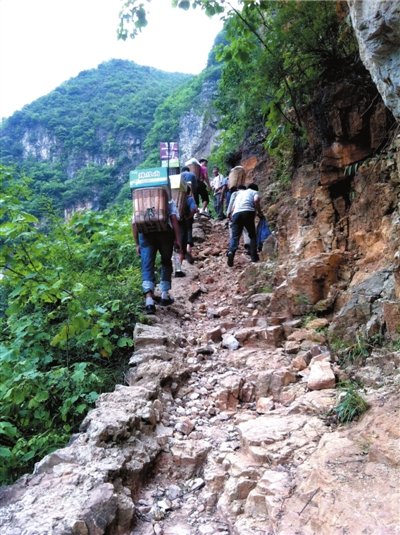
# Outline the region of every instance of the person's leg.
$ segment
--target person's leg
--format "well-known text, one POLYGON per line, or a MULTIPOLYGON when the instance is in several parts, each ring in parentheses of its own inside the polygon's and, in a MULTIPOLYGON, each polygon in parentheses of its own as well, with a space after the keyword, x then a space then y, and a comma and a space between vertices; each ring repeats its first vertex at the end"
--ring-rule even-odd
POLYGON ((224 218, 223 209, 223 200, 221 192, 219 192, 215 194, 215 208, 217 219, 221 220, 224 218))
POLYGON ((243 239, 244 247, 246 251, 246 254, 250 255, 250 241, 251 241, 248 233, 247 228, 244 227, 243 232, 243 239))
POLYGON ((229 249, 227 254, 228 258, 228 264, 230 267, 234 265, 233 264, 235 253, 238 248, 239 243, 241 235, 243 228, 243 224, 241 215, 241 211, 232 217, 231 233, 231 237, 229 245, 229 249))
POLYGON ((190 251, 194 244, 193 239, 193 218, 191 218, 186 221, 187 231, 187 248, 186 250, 190 251))
POLYGON ((207 189, 207 187, 205 183, 202 184, 204 184, 203 195, 204 195, 203 202, 203 211, 207 213, 208 213, 209 195, 207 189))
POLYGON ((221 196, 221 211, 222 219, 225 219, 226 217, 225 213, 228 207, 227 200, 227 192, 228 191, 224 190, 221 196))
POLYGON ((224 197, 221 191, 218 195, 219 195, 219 202, 217 214, 217 217, 219 220, 223 220, 225 218, 224 213, 223 207, 224 205, 224 197))
POLYGON ((216 213, 217 218, 219 213, 219 208, 220 194, 218 193, 214 193, 214 200, 213 198, 214 209, 216 213))
POLYGON ((172 262, 171 260, 173 251, 174 237, 172 230, 169 231, 157 233, 157 243, 161 258, 160 288, 161 292, 161 305, 173 304, 173 299, 169 297, 168 293, 171 288, 172 266, 172 262))
POLYGON ((151 235, 145 235, 139 232, 139 242, 141 253, 141 264, 142 286, 145 297, 145 307, 147 313, 155 313, 154 296, 155 281, 154 272, 156 252, 156 248, 151 235))
POLYGON ((197 187, 196 190, 193 190, 192 195, 193 193, 193 197, 197 206, 199 207, 199 193, 197 189, 197 187))
POLYGON ((203 212, 204 198, 204 193, 205 185, 203 181, 199 181, 198 183, 197 198, 197 204, 199 208, 199 212, 201 213, 203 212), (200 204, 201 202, 201 206, 200 204))
MULTIPOLYGON (((179 221, 180 239, 181 239, 182 251, 185 252, 187 245, 187 223, 185 219, 179 221)), ((182 269, 182 265, 180 259, 180 253, 174 251, 173 253, 174 263, 175 277, 184 277, 185 275, 182 269)))
POLYGON ((207 209, 209 201, 209 197, 207 189, 207 187, 204 181, 199 181, 198 186, 198 191, 200 198, 202 202, 202 208, 199 210, 201 214, 202 213, 208 214, 208 209, 207 209))
POLYGON ((185 259, 186 259, 188 263, 193 264, 194 262, 192 255, 192 248, 194 244, 193 237, 193 218, 192 218, 186 221, 187 228, 187 245, 185 250, 184 248, 185 255, 185 259))
POLYGON ((256 235, 255 222, 255 212, 248 211, 250 212, 244 212, 243 222, 244 226, 247 230, 250 241, 250 254, 252 262, 258 262, 259 258, 257 251, 256 235))

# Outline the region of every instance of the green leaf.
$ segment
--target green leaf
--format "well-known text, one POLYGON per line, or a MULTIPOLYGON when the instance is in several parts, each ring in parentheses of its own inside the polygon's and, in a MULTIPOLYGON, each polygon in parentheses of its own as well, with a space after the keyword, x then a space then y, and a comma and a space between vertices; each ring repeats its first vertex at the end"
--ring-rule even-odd
POLYGON ((51 346, 54 347, 63 343, 67 341, 69 333, 69 326, 67 325, 63 325, 59 332, 54 336, 50 343, 51 346))
POLYGON ((20 212, 17 218, 16 217, 16 221, 22 221, 28 223, 37 223, 40 221, 34 216, 26 212, 20 212))
POLYGON ((81 403, 75 407, 75 413, 80 414, 81 414, 87 410, 87 408, 88 408, 86 403, 81 403))
POLYGON ((125 337, 120 337, 117 342, 117 346, 122 348, 123 347, 132 347, 134 343, 132 339, 125 337))
POLYGON ((78 282, 73 286, 72 291, 75 294, 77 294, 83 291, 84 290, 84 286, 83 284, 78 282))
POLYGON ((15 438, 18 434, 18 430, 15 426, 10 423, 6 421, 1 421, 0 424, 0 434, 4 435, 10 438, 15 438))
POLYGON ((36 400, 41 403, 41 402, 46 401, 49 399, 49 392, 45 390, 41 390, 43 391, 39 391, 35 396, 36 400))
POLYGON ((178 4, 178 7, 185 10, 189 10, 190 6, 190 1, 186 0, 180 0, 178 4))
POLYGON ((6 447, 0 446, 0 458, 6 459, 11 459, 13 456, 11 449, 6 447))
POLYGON ((85 378, 87 363, 79 363, 74 366, 74 371, 72 375, 72 378, 74 382, 79 383, 83 382, 85 378))

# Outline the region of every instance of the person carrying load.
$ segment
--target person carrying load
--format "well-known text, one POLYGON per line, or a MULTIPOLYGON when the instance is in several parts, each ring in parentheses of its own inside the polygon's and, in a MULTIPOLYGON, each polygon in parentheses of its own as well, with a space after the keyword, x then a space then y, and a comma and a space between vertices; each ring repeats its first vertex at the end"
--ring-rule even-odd
POLYGON ((149 314, 154 314, 156 310, 154 293, 155 287, 155 262, 158 251, 161 257, 160 278, 160 306, 170 306, 174 301, 170 295, 172 272, 172 255, 174 248, 182 255, 182 251, 177 208, 174 200, 169 200, 170 190, 168 177, 161 177, 155 172, 153 177, 151 173, 139 173, 131 179, 131 187, 133 191, 133 203, 132 232, 136 247, 136 251, 141 260, 141 266, 142 286, 145 297, 145 311, 149 314))

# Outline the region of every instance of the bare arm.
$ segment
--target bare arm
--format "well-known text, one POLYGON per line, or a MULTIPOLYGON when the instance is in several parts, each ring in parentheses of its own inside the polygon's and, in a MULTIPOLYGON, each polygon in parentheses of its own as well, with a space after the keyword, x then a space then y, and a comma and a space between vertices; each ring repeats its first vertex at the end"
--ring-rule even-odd
POLYGON ((234 209, 235 200, 237 195, 237 192, 234 192, 231 197, 227 211, 227 216, 230 220, 234 209))
POLYGON ((177 215, 171 215, 170 217, 174 232, 175 243, 178 245, 180 250, 182 250, 182 246, 180 236, 180 232, 178 220, 176 216, 177 215))

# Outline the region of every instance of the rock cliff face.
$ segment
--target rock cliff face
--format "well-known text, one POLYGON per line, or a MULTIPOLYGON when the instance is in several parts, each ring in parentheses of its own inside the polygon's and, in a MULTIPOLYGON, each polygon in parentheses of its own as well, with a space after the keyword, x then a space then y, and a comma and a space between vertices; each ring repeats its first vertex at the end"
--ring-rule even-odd
POLYGON ((193 157, 199 158, 209 155, 216 141, 218 134, 218 118, 214 108, 213 102, 217 91, 217 81, 212 79, 206 81, 203 86, 197 101, 197 106, 192 108, 185 113, 180 120, 179 137, 179 145, 181 149, 181 161, 183 162, 193 157))
MULTIPOLYGON (((48 162, 57 163, 62 158, 67 161, 65 171, 68 178, 73 178, 80 169, 92 164, 102 166, 106 166, 111 168, 116 165, 117 158, 112 156, 104 149, 97 152, 85 150, 73 151, 69 152, 66 158, 64 145, 62 139, 58 139, 52 131, 41 125, 27 128, 21 135, 21 142, 22 160, 31 159, 43 162, 48 162)), ((119 161, 129 161, 129 168, 137 165, 144 159, 143 144, 143 139, 138 136, 127 128, 124 132, 120 133, 115 140, 119 147, 118 156, 119 161)), ((100 128, 96 133, 96 137, 99 147, 106 147, 110 137, 109 133, 105 132, 100 128)))
POLYGON ((381 0, 348 0, 352 22, 359 45, 361 59, 370 73, 386 105, 392 112, 396 118, 400 120, 400 7, 398 2, 381 0))
MULTIPOLYGON (((192 75, 168 73, 123 60, 111 60, 68 80, 51 92, 29 104, 2 123, 0 130, 0 162, 5 165, 23 165, 26 173, 34 177, 46 176, 46 180, 39 178, 34 184, 35 193, 49 195, 53 200, 57 210, 65 209, 74 210, 83 202, 95 209, 103 208, 114 201, 123 184, 127 183, 129 172, 143 162, 150 152, 143 147, 154 124, 156 111, 166 98, 193 79, 192 75), (48 188, 47 181, 53 183, 48 188)), ((153 149, 158 152, 156 139, 153 149)))
POLYGON ((398 299, 400 294, 399 277, 400 222, 399 201, 400 192, 399 159, 400 139, 392 117, 371 85, 364 78, 358 77, 345 83, 333 84, 323 90, 305 113, 310 151, 314 161, 305 160, 295 171, 289 190, 275 202, 277 184, 271 181, 270 161, 245 154, 242 164, 247 168, 249 180, 260 182, 269 219, 275 226, 279 252, 271 284, 275 288, 269 309, 274 315, 292 317, 312 313, 333 318, 330 328, 336 335, 350 340, 358 330, 365 337, 384 334, 395 339, 399 338, 400 310, 398 299), (372 156, 378 147, 382 151, 372 156))

